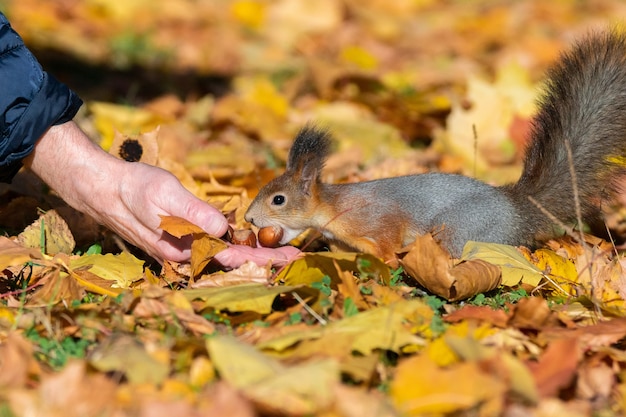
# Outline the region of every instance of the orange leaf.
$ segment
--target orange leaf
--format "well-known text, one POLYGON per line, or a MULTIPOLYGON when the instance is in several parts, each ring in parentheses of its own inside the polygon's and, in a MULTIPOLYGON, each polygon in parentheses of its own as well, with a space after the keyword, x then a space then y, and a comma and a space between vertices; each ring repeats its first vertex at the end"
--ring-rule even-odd
POLYGON ((200 233, 194 233, 193 237, 193 241, 191 245, 191 260, 192 278, 198 276, 215 255, 228 247, 226 243, 221 240, 206 233, 198 234, 200 233))
POLYGON ((567 387, 572 381, 575 376, 578 364, 582 356, 580 345, 577 339, 573 338, 562 338, 551 343, 540 357, 538 362, 530 362, 528 365, 535 379, 540 394, 543 398, 557 395, 560 389, 567 387))
POLYGON ((206 233, 204 230, 188 221, 184 219, 174 216, 161 216, 161 222, 159 228, 165 231, 175 237, 180 238, 187 235, 193 234, 197 234, 206 233))

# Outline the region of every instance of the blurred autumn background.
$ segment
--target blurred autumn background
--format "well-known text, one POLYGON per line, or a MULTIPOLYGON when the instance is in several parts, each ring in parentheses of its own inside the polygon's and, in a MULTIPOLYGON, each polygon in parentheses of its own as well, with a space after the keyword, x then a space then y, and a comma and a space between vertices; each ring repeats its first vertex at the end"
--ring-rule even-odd
MULTIPOLYGON (((315 252, 281 270, 247 264, 231 272, 166 263, 162 268, 87 218, 68 208, 26 172, 9 185, 0 186, 0 403, 0 416, 197 416, 309 415, 332 416, 456 415, 489 416, 622 416, 626 408, 625 275, 611 245, 588 234, 591 252, 569 239, 551 241, 541 250, 500 253, 503 280, 496 290, 459 302, 432 295, 399 269, 391 269, 370 255, 315 252)), ((431 171, 462 173, 499 185, 517 179, 527 132, 544 72, 569 44, 588 33, 624 21, 626 4, 618 0, 572 1, 294 0, 79 0, 0 0, 0 9, 48 71, 75 90, 86 101, 76 120, 95 142, 116 155, 128 137, 140 141, 142 161, 169 169, 195 194, 223 210, 235 228, 245 228, 244 210, 259 188, 281 172, 294 134, 309 120, 330 128, 337 142, 323 175, 326 182, 358 181, 431 171)), ((618 235, 625 215, 620 206, 607 210, 607 223, 618 235)))

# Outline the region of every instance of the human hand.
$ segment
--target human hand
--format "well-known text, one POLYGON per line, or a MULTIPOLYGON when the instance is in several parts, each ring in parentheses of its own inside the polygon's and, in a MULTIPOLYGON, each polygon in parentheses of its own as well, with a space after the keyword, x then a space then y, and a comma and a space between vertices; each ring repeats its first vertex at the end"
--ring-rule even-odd
MULTIPOLYGON (((156 167, 140 163, 129 163, 113 157, 91 142, 73 121, 51 128, 38 142, 32 155, 24 162, 49 185, 71 206, 89 215, 158 260, 187 261, 190 257, 190 240, 176 238, 159 229, 160 215, 177 216, 197 225, 211 235, 222 236, 228 227, 227 221, 219 211, 191 194, 171 173, 156 167)), ((274 249, 264 248, 254 249, 237 246, 230 247, 216 256, 216 260, 226 267, 236 267, 248 260, 262 265, 271 261, 276 264, 284 264, 298 253, 297 249, 289 247, 274 249)))
MULTIPOLYGON (((180 217, 198 226, 213 236, 221 236, 225 234, 228 227, 226 219, 218 210, 192 195, 171 173, 156 167, 140 163, 128 163, 121 161, 118 198, 96 199, 99 207, 107 207, 98 214, 102 222, 114 230, 124 238, 147 251, 150 255, 159 260, 165 259, 179 262, 189 260, 191 240, 186 238, 178 239, 159 229, 160 215, 180 217)), ((264 248, 255 248, 230 244, 228 248, 216 255, 215 259, 225 267, 237 267, 247 261, 252 261, 261 265, 271 262, 277 265, 282 265, 295 257, 300 252, 292 247, 284 247, 276 249, 264 248)))

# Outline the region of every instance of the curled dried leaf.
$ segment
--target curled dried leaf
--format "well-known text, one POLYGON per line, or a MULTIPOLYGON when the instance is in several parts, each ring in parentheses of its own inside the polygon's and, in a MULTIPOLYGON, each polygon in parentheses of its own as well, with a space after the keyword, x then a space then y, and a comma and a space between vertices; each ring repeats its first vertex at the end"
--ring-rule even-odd
POLYGON ((400 254, 400 263, 408 274, 417 280, 420 284, 433 293, 452 301, 468 298, 479 293, 495 289, 500 283, 501 272, 500 268, 482 260, 465 261, 455 265, 449 255, 433 238, 429 233, 418 237, 414 243, 403 250, 400 254))

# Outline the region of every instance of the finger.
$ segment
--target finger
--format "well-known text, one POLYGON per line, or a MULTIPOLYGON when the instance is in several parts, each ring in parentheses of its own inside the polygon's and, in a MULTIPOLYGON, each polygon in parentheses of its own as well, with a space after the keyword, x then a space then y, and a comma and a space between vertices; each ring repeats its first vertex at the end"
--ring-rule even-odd
POLYGON ((238 245, 232 245, 223 251, 217 254, 214 259, 224 266, 235 268, 239 267, 247 261, 251 261, 260 266, 266 265, 269 263, 276 266, 281 266, 286 264, 297 258, 301 252, 296 248, 290 246, 286 246, 274 249, 268 248, 252 248, 248 246, 238 245))
POLYGON ((225 234, 228 228, 228 222, 221 212, 209 204, 197 198, 189 193, 185 199, 179 199, 178 204, 171 207, 171 214, 185 219, 201 228, 206 232, 214 236, 221 236, 225 234))

